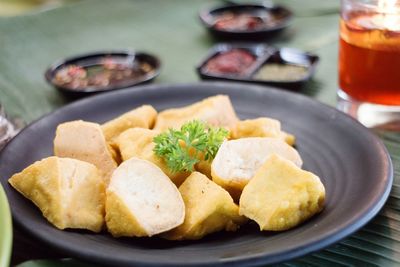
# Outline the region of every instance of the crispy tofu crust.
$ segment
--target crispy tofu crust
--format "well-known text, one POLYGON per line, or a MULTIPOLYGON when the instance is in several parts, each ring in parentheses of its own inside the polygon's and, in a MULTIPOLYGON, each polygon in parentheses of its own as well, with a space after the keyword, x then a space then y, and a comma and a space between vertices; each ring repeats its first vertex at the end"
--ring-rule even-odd
POLYGON ((236 231, 239 226, 247 221, 243 216, 239 216, 238 211, 238 206, 234 203, 232 198, 229 193, 202 174, 198 172, 193 172, 179 188, 181 194, 185 203, 185 219, 183 224, 163 235, 163 237, 172 240, 199 239, 208 234, 222 230, 231 231, 236 231))
POLYGON ((154 129, 162 131, 172 128, 178 129, 186 122, 197 119, 205 122, 213 126, 224 127, 228 129, 234 127, 238 119, 229 97, 225 95, 216 95, 190 105, 183 107, 164 110, 158 114, 154 129))
POLYGON ((311 172, 302 170, 290 161, 283 158, 277 155, 272 155, 262 166, 246 186, 243 191, 240 200, 240 206, 239 213, 257 222, 260 226, 260 230, 279 231, 287 230, 294 227, 308 219, 323 209, 325 197, 325 189, 319 178, 311 172))
POLYGON ((59 158, 53 156, 34 163, 26 168, 21 172, 13 175, 8 182, 18 191, 33 202, 42 212, 44 217, 55 226, 60 229, 72 228, 77 229, 86 229, 96 232, 100 232, 104 224, 105 185, 100 174, 95 166, 86 162, 67 158, 59 158))

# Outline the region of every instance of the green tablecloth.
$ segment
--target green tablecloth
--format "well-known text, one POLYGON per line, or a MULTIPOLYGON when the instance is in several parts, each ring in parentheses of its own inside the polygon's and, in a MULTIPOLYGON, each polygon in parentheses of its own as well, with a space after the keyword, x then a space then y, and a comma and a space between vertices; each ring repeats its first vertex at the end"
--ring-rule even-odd
MULTIPOLYGON (((205 55, 207 51, 215 42, 202 27, 197 15, 200 8, 217 3, 213 1, 193 1, 178 0, 161 1, 152 0, 132 1, 126 0, 112 1, 88 0, 70 4, 60 8, 24 16, 8 18, 0 18, 0 101, 11 115, 20 117, 29 122, 67 103, 66 99, 45 82, 42 72, 55 60, 68 56, 95 50, 129 48, 150 52, 159 56, 163 63, 161 74, 155 83, 178 83, 199 81, 194 68, 205 55)), ((380 132, 391 154, 395 169, 395 178, 393 190, 386 206, 374 220, 361 230, 337 244, 317 253, 283 264, 297 266, 332 265, 398 266, 400 262, 400 200, 399 173, 400 151, 400 134, 380 132)), ((278 1, 293 9, 296 15, 291 27, 278 37, 270 41, 272 45, 294 47, 316 53, 322 58, 315 77, 301 92, 331 105, 336 104, 337 71, 338 15, 339 1, 295 0, 278 1)))

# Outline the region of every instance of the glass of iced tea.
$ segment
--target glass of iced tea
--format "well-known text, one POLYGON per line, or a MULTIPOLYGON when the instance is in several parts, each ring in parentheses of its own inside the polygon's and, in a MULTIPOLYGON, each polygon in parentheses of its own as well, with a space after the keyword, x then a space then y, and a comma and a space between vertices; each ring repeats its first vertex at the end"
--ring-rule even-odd
POLYGON ((400 0, 342 0, 341 5, 339 56, 339 75, 338 108, 352 115, 365 125, 369 127, 380 127, 386 125, 398 124, 400 130, 400 0))

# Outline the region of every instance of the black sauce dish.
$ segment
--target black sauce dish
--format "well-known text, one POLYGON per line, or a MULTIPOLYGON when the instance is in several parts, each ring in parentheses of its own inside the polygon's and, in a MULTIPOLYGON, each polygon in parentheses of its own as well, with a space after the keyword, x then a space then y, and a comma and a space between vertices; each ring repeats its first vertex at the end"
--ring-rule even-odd
POLYGON ((199 14, 200 19, 203 24, 214 37, 221 39, 259 40, 271 37, 289 26, 293 18, 293 14, 290 10, 283 6, 279 5, 256 3, 250 3, 242 4, 229 2, 229 3, 218 7, 206 8, 200 11, 199 14))
POLYGON ((48 68, 45 73, 45 77, 48 82, 65 95, 72 98, 77 98, 108 91, 126 88, 133 86, 150 82, 159 75, 161 64, 159 59, 155 56, 144 52, 126 51, 104 51, 85 54, 67 58, 55 63, 48 68))
MULTIPOLYGON (((211 48, 206 56, 196 68, 199 77, 204 80, 220 80, 262 84, 293 90, 299 90, 307 81, 311 79, 315 72, 319 59, 318 55, 291 48, 277 48, 263 44, 247 43, 220 43, 211 48), (230 61, 222 57, 233 51, 239 51, 250 54, 254 59, 252 63, 240 73, 228 72, 226 66, 230 61), (219 59, 221 58, 221 64, 210 68, 210 64, 219 59), (223 71, 213 71, 222 65, 223 71)), ((233 58, 231 62, 243 65, 240 59, 233 58)))

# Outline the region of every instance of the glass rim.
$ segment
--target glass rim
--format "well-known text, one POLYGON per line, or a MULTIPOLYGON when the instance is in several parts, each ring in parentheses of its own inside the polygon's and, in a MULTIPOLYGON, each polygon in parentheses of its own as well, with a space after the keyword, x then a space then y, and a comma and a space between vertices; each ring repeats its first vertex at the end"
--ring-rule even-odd
MULTIPOLYGON (((390 0, 341 0, 342 4, 344 2, 353 3, 369 5, 374 6, 379 6, 377 5, 381 2, 390 2, 390 0)), ((396 6, 400 5, 400 0, 395 0, 395 6, 396 6)))
POLYGON ((400 16, 400 0, 398 0, 392 1, 392 5, 386 6, 379 6, 379 3, 388 2, 390 1, 386 0, 341 0, 341 9, 351 9, 372 10, 377 13, 390 14, 399 14, 400 16))

